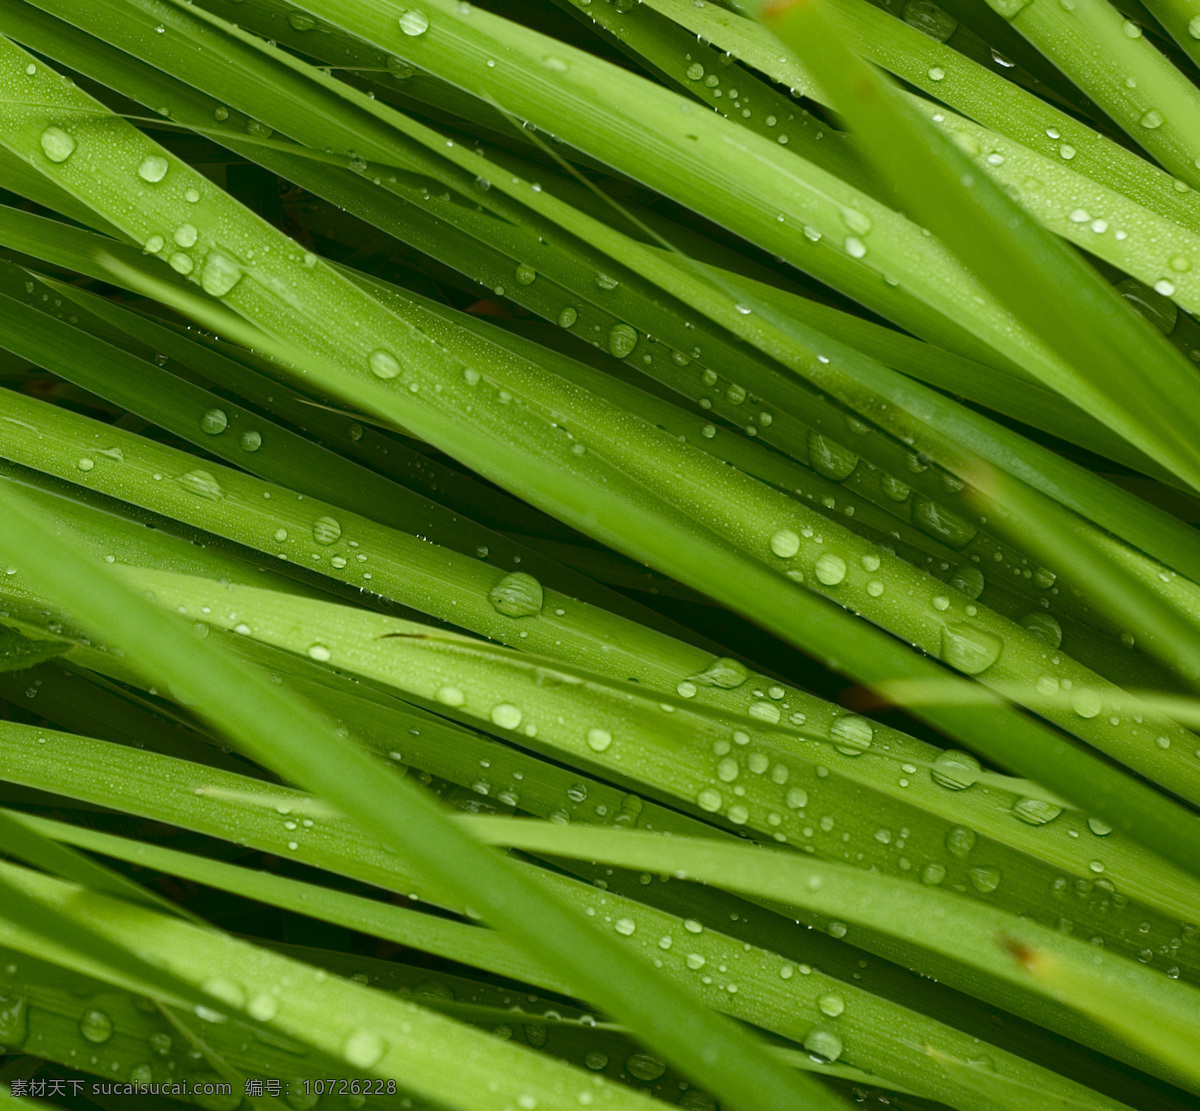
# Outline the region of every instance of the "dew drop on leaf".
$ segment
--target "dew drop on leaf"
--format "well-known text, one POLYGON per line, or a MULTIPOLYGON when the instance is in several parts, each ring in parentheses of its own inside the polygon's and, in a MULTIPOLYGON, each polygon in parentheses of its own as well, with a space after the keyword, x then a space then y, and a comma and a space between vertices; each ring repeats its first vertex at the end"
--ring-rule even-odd
POLYGON ((521 572, 508 573, 495 584, 489 593, 489 600, 494 609, 505 616, 514 617, 534 616, 540 613, 544 602, 544 592, 540 582, 531 575, 521 572))
POLYGON ((137 169, 138 176, 147 182, 154 183, 161 181, 169 170, 169 163, 166 158, 159 155, 150 155, 141 162, 137 169))
POLYGON ((76 140, 67 132, 57 127, 51 126, 43 131, 40 138, 41 147, 47 159, 54 163, 61 163, 66 161, 76 149, 76 140))

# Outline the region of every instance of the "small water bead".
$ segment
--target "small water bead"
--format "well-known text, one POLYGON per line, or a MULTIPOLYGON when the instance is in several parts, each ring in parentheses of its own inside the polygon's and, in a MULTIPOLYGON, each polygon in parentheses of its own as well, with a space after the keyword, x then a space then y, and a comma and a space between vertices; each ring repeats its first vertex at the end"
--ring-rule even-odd
POLYGON ((601 753, 607 750, 612 743, 613 739, 611 732, 602 728, 590 728, 586 737, 586 742, 589 748, 597 753, 601 753))
POLYGON ((1098 691, 1086 688, 1073 692, 1071 699, 1071 707, 1078 716, 1085 719, 1090 719, 1096 717, 1102 709, 1102 701, 1098 691))
POLYGON ((964 790, 977 782, 981 772, 980 762, 970 753, 953 750, 948 750, 939 753, 935 760, 931 775, 933 781, 950 790, 964 790))
POLYGON ((1022 797, 1013 805, 1012 812, 1014 816, 1029 825, 1043 825, 1052 821, 1061 815, 1063 808, 1047 800, 1027 797, 1022 797))
POLYGON ((700 791, 697 796, 697 803, 701 809, 707 812, 715 812, 719 810, 723 804, 723 800, 720 792, 712 788, 705 788, 700 791))
POLYGON ((615 931, 624 936, 631 936, 636 930, 636 922, 631 918, 626 917, 618 919, 614 925, 615 931))
POLYGON ((78 470, 86 473, 92 470, 95 465, 94 460, 88 457, 82 457, 77 460, 76 466, 78 470))
POLYGON ((137 169, 138 176, 147 182, 156 183, 162 180, 168 172, 170 164, 166 158, 158 155, 152 155, 145 158, 139 165, 137 169))
POLYGON ((565 329, 571 328, 576 322, 578 318, 577 310, 571 306, 566 306, 559 312, 558 321, 559 326, 565 329))
POLYGON ((240 441, 240 445, 245 452, 255 452, 262 446, 262 436, 257 430, 251 430, 242 434, 240 441))
POLYGON ((907 500, 911 493, 911 487, 887 474, 881 477, 881 489, 885 496, 891 500, 899 503, 907 500))
POLYGON ((803 809, 808 805, 809 797, 807 791, 802 788, 796 787, 792 787, 787 792, 785 798, 786 805, 791 809, 803 809))
POLYGON ((814 470, 826 477, 836 481, 841 481, 850 476, 859 464, 859 457, 838 443, 816 433, 810 431, 807 438, 807 448, 810 462, 814 470))
POLYGON ((162 236, 155 234, 147 238, 143 249, 145 253, 152 254, 156 254, 162 250, 165 245, 165 241, 162 236))
POLYGON ((1068 161, 1073 159, 1077 153, 1076 148, 1069 144, 1063 143, 1058 150, 1061 158, 1068 161))
POLYGON ((925 866, 922 870, 920 878, 922 883, 932 886, 935 886, 943 882, 947 874, 945 866, 936 863, 932 863, 925 866))
POLYGON ((689 699, 695 697, 698 689, 695 683, 689 680, 683 680, 678 683, 676 690, 679 697, 689 699))
POLYGON ((803 1042, 804 1048, 815 1061, 822 1063, 830 1063, 836 1061, 842 1053, 843 1045, 841 1038, 833 1032, 818 1028, 809 1032, 803 1042))
POLYGON ((66 161, 75 150, 77 144, 75 138, 65 131, 57 127, 52 126, 45 129, 40 136, 40 144, 43 152, 47 159, 54 163, 61 163, 66 161))
POLYGON ((941 82, 945 77, 945 71, 940 67, 935 66, 930 68, 927 72, 929 79, 935 82, 941 82))
POLYGON ((863 258, 867 252, 866 246, 860 238, 852 236, 845 238, 843 246, 847 254, 853 258, 863 258))
POLYGON ((410 8, 399 17, 399 25, 402 32, 406 35, 414 37, 424 34, 427 30, 429 25, 427 16, 422 12, 410 8))
POLYGON ((840 557, 831 553, 824 553, 815 561, 814 572, 819 582, 828 586, 837 586, 844 580, 846 572, 846 565, 844 560, 840 557))
POLYGON ((694 970, 698 970, 704 967, 707 962, 705 957, 697 953, 690 953, 685 957, 685 962, 688 968, 694 970))
POLYGON ((536 615, 541 612, 544 601, 544 592, 541 583, 531 575, 521 572, 514 572, 505 575, 494 585, 489 593, 489 600, 494 609, 503 615, 516 618, 536 615))
POLYGON ((798 553, 800 546, 800 537, 793 531, 789 529, 780 529, 773 534, 770 540, 771 551, 780 558, 790 558, 798 553))
POLYGON ((305 31, 313 29, 317 24, 316 19, 306 12, 294 11, 288 14, 288 21, 292 28, 298 31, 305 31))
POLYGON ((189 223, 185 223, 178 226, 173 233, 174 242, 181 247, 190 248, 196 244, 198 237, 198 231, 196 227, 189 223))
POLYGON ((522 264, 517 267, 514 274, 517 284, 523 286, 531 285, 535 281, 537 276, 536 272, 532 267, 522 264))
POLYGON ((310 658, 319 662, 328 662, 331 658, 331 653, 329 648, 319 643, 309 647, 307 653, 310 658))
POLYGON ((218 408, 213 408, 203 414, 200 421, 200 428, 206 435, 217 435, 223 433, 228 425, 228 418, 226 413, 218 408))
POLYGON ((941 659, 949 665, 969 675, 981 674, 996 662, 1003 647, 1003 641, 990 633, 966 624, 948 624, 942 628, 941 647, 941 659))
POLYGON ((1196 39, 1200 39, 1200 16, 1196 16, 1189 21, 1188 28, 1188 32, 1190 36, 1196 39))
POLYGON ((500 703, 492 708, 490 716, 493 724, 505 729, 515 729, 520 725, 523 718, 522 710, 511 703, 500 703))
POLYGON ((1164 122, 1163 117, 1157 110, 1150 109, 1141 116, 1139 120, 1140 125, 1144 128, 1153 130, 1161 126, 1164 122))
POLYGON ((361 1029, 350 1034, 342 1045, 342 1057, 353 1067, 359 1069, 369 1069, 376 1065, 383 1056, 387 1045, 378 1033, 361 1029))
POLYGON ((731 782, 739 776, 740 772, 740 766, 736 760, 728 757, 719 761, 717 768, 717 777, 724 782, 731 782))
POLYGON ((95 1009, 90 1009, 84 1013, 79 1022, 79 1031, 86 1040, 95 1044, 102 1044, 106 1042, 113 1036, 114 1026, 111 1016, 103 1010, 95 1009))
POLYGON ((848 756, 858 756, 867 750, 873 742, 874 732, 872 723, 865 718, 855 715, 845 715, 835 720, 830 729, 830 736, 839 752, 848 756))
POLYGON ((223 491, 217 479, 208 472, 199 469, 195 469, 177 477, 175 481, 182 487, 190 492, 199 496, 214 500, 223 497, 223 491))
POLYGON ((1087 818, 1087 824, 1091 832, 1096 836, 1101 837, 1109 835, 1112 831, 1113 827, 1107 823, 1097 818, 1087 818))
POLYGON ((1018 623, 1039 639, 1045 642, 1052 648, 1058 648, 1061 644, 1063 635, 1061 625, 1053 616, 1047 613, 1035 611, 1020 618, 1018 623))
POLYGON ((312 531, 315 542, 323 546, 327 546, 335 543, 341 538, 342 530, 340 523, 335 518, 328 516, 323 516, 318 518, 313 522, 312 531))
POLYGON ((227 294, 237 285, 243 273, 241 266, 236 260, 218 249, 212 249, 206 256, 201 270, 200 283, 205 292, 213 296, 221 297, 227 294))
POLYGON ((692 81, 698 81, 702 79, 705 73, 703 65, 697 62, 694 62, 688 66, 685 72, 685 76, 692 81))
POLYGON ((194 260, 187 254, 180 252, 174 252, 169 257, 168 261, 170 266, 178 273, 182 275, 188 275, 194 270, 194 260))
POLYGON ((773 724, 779 723, 781 715, 781 710, 770 702, 753 702, 748 709, 749 716, 773 724))
POLYGON ((1154 291, 1165 297, 1172 297, 1176 291, 1176 287, 1174 283, 1167 279, 1159 279, 1154 286, 1154 291))
POLYGON ((400 375, 402 367, 399 361, 390 351, 383 349, 375 349, 368 357, 368 367, 374 375, 382 379, 392 379, 400 375))

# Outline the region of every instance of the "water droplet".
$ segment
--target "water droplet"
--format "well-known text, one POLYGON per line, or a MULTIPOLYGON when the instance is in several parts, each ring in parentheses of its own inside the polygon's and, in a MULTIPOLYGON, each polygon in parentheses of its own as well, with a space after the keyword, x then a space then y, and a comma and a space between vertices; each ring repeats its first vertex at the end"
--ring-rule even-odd
POLYGON ((817 1028, 809 1032, 803 1042, 804 1048, 815 1061, 822 1063, 831 1063, 839 1058, 843 1049, 843 1044, 841 1038, 833 1032, 817 1028))
POLYGON ((814 470, 826 477, 841 482, 854 471, 859 462, 859 457, 834 441, 810 431, 807 438, 807 446, 810 462, 814 470))
POLYGON ((255 452, 261 447, 262 441, 262 436, 257 430, 251 430, 242 434, 240 440, 240 444, 243 450, 247 452, 255 452))
POLYGON ((0 1044, 10 1047, 18 1045, 25 1041, 29 1033, 28 1022, 28 997, 18 994, 0 994, 0 1044))
POLYGON ((779 723, 781 712, 779 707, 769 702, 757 701, 750 705, 748 712, 749 716, 773 724, 779 723))
POLYGON ((685 962, 690 969, 694 970, 698 970, 704 967, 707 962, 705 958, 701 954, 695 953, 690 953, 685 957, 685 962))
POLYGON ((200 421, 201 430, 208 435, 218 435, 224 432, 228 425, 228 418, 226 413, 218 408, 212 408, 203 414, 200 421))
POLYGON ((331 658, 331 653, 329 648, 320 644, 312 644, 309 648, 307 653, 309 657, 319 662, 328 662, 331 658))
POLYGON ((1093 689, 1084 688, 1074 692, 1071 697, 1071 707, 1080 718, 1089 719, 1096 717, 1101 712, 1102 704, 1099 692, 1093 689))
POLYGON ((316 21, 309 13, 298 11, 293 11, 288 14, 288 21, 292 28, 298 31, 305 31, 313 29, 316 25, 316 21))
POLYGON ((201 270, 200 279, 201 287, 210 295, 220 297, 230 292, 241 278, 243 271, 238 262, 218 249, 208 251, 201 270))
POLYGON ((196 227, 189 223, 185 223, 178 226, 173 233, 173 238, 176 244, 182 247, 187 248, 194 246, 198 238, 198 231, 196 227))
POLYGON ((770 540, 770 546, 773 553, 780 558, 790 558, 798 552, 800 545, 800 538, 794 531, 787 529, 781 529, 774 533, 770 540))
POLYGON ((968 856, 973 849, 977 839, 975 832, 964 827, 955 827, 947 833, 944 843, 948 852, 957 859, 962 859, 968 856))
POLYGON ((666 1069, 665 1062, 647 1054, 634 1054, 627 1059, 625 1065, 628 1072, 637 1079, 645 1081, 653 1081, 662 1076, 666 1069))
POLYGON ((712 788, 704 788, 697 794, 697 803, 701 809, 707 812, 716 812, 721 808, 723 801, 720 792, 712 788))
POLYGON ((638 342, 638 333, 634 328, 625 323, 619 323, 612 326, 608 335, 608 351, 617 358, 624 358, 631 354, 638 342))
POLYGON ((214 500, 218 499, 223 496, 223 491, 218 481, 207 471, 196 469, 179 476, 175 480, 181 487, 196 495, 214 500))
POLYGON ((537 275, 535 270, 528 265, 522 264, 517 267, 514 274, 517 284, 523 286, 531 285, 536 279, 537 275))
POLYGON ((737 660, 727 657, 719 657, 703 672, 690 678, 703 686, 713 686, 725 689, 736 689, 744 683, 749 675, 747 668, 737 660))
POLYGON ((1109 835, 1112 831, 1113 827, 1100 819, 1094 818, 1087 818, 1087 824, 1090 830, 1094 835, 1102 837, 1109 835))
POLYGON ((57 127, 51 126, 43 131, 40 138, 41 147, 47 159, 54 163, 61 163, 66 161, 76 149, 76 141, 72 135, 57 127))
POLYGON ((859 756, 871 746, 874 735, 873 724, 865 718, 855 715, 842 715, 830 727, 830 737, 834 740, 837 750, 847 756, 859 756))
POLYGON ((404 12, 399 18, 399 25, 402 32, 409 36, 420 36, 428 30, 428 19, 424 13, 411 9, 404 12))
POLYGON ((576 322, 578 318, 577 310, 571 306, 566 306, 561 311, 558 317, 558 322, 559 326, 565 329, 571 328, 576 322))
POLYGON ((1162 115, 1156 110, 1150 109, 1140 117, 1139 122, 1142 127, 1148 129, 1156 129, 1162 125, 1164 121, 1162 115))
POLYGON ((1191 37, 1198 39, 1200 39, 1200 16, 1195 16, 1189 21, 1188 28, 1188 32, 1191 37))
POLYGON ((191 273, 194 268, 194 260, 186 254, 181 252, 175 252, 170 255, 168 261, 170 266, 178 273, 182 275, 187 275, 191 273))
POLYGON ((598 272, 595 277, 595 284, 601 289, 607 291, 611 291, 619 286, 619 281, 611 276, 602 272, 598 272))
POLYGON ((844 238, 844 249, 849 256, 855 258, 863 258, 867 252, 867 247, 860 238, 852 236, 844 238))
POLYGON ((391 352, 384 349, 375 349, 368 357, 368 364, 371 371, 374 375, 382 379, 391 379, 397 377, 401 372, 401 366, 399 361, 391 352))
POLYGON ((491 721, 499 727, 507 729, 516 729, 520 724, 523 717, 522 711, 516 706, 510 703, 498 703, 491 711, 491 721))
POLYGON ((949 665, 969 675, 980 674, 995 663, 1003 647, 1003 640, 987 632, 966 624, 950 624, 943 627, 941 641, 941 659, 949 665))
POLYGON ((949 581, 949 585, 973 600, 978 599, 985 586, 985 579, 981 570, 973 564, 964 564, 957 568, 949 581))
POLYGON ((921 876, 921 882, 931 886, 935 886, 943 882, 947 873, 945 866, 937 863, 932 863, 927 865, 922 869, 921 876))
POLYGON ((830 1017, 838 1017, 844 1012, 845 1006, 843 998, 839 995, 830 993, 821 996, 818 1000, 818 1006, 822 1013, 830 1017))
POLYGON ((918 497, 913 502, 913 520, 916 525, 928 534, 956 549, 962 548, 975 537, 977 530, 965 520, 926 498, 918 497))
POLYGON ((939 42, 945 42, 952 36, 958 25, 957 21, 950 15, 935 4, 925 0, 908 0, 903 9, 903 18, 906 23, 939 42))
POLYGON ((614 925, 614 929, 620 934, 624 936, 631 936, 636 930, 636 923, 634 919, 628 917, 624 917, 617 920, 614 925))
POLYGON ((999 869, 981 866, 968 869, 968 877, 973 886, 982 893, 990 893, 998 887, 1002 878, 999 869))
POLYGON ((589 748, 598 753, 606 751, 611 745, 613 738, 611 732, 602 728, 592 728, 588 731, 586 740, 589 748))
POLYGON ((435 693, 435 698, 439 703, 451 707, 461 707, 465 702, 465 696, 461 689, 451 685, 444 685, 439 687, 435 693))
POLYGON ((600 1051, 593 1050, 586 1053, 584 1061, 586 1067, 592 1071, 601 1071, 607 1067, 609 1060, 608 1055, 600 1051))
POLYGON ((699 81, 704 75, 704 66, 697 62, 695 62, 687 67, 685 74, 688 79, 694 81, 699 81))
POLYGON ((948 750, 939 753, 934 762, 934 767, 931 773, 932 779, 941 786, 951 790, 963 790, 973 785, 978 780, 981 769, 979 761, 971 754, 955 750, 948 750))
POLYGON ((1019 624, 1052 648, 1058 648, 1062 641, 1062 630, 1060 624, 1054 617, 1047 613, 1036 611, 1019 618, 1019 624))
POLYGON ((836 586, 844 580, 846 572, 846 565, 844 560, 840 557, 831 553, 823 553, 815 562, 814 571, 818 581, 827 586, 836 586))
POLYGON ((343 1058, 352 1066, 359 1069, 369 1069, 376 1065, 383 1056, 386 1046, 382 1038, 374 1031, 360 1030, 349 1035, 343 1045, 343 1058))
POLYGON ((82 457, 77 460, 77 469, 85 473, 91 471, 95 465, 93 459, 86 457, 82 457))
POLYGON ((147 182, 154 183, 161 181, 168 171, 170 165, 167 159, 158 155, 150 155, 141 162, 137 169, 138 176, 147 182))
POLYGON ((313 522, 312 531, 315 542, 324 546, 330 545, 338 541, 343 533, 340 523, 334 518, 329 516, 323 516, 318 518, 313 522))
POLYGON ((113 1036, 114 1026, 111 1016, 101 1009, 90 1009, 84 1013, 79 1022, 79 1030, 83 1037, 90 1042, 97 1044, 102 1044, 106 1042, 113 1036))
POLYGON ((937 66, 929 68, 927 72, 929 79, 935 82, 941 82, 945 77, 945 71, 940 67, 937 66))
POLYGON ((1012 812, 1014 816, 1029 825, 1042 825, 1054 820, 1062 813, 1062 807, 1043 799, 1022 797, 1012 806, 1012 812))
POLYGON ((534 616, 540 613, 544 602, 544 591, 539 581, 531 575, 521 572, 505 574, 491 590, 489 594, 489 601, 497 612, 510 617, 534 616))

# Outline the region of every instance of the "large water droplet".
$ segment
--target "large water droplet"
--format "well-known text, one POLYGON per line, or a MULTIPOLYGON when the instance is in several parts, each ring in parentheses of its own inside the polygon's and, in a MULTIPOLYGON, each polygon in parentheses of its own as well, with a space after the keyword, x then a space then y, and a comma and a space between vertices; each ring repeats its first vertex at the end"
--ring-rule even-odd
POLYGON ((800 545, 800 538, 797 533, 789 529, 780 529, 771 536, 770 546, 773 553, 780 558, 790 558, 798 552, 800 545))
POLYGON ((409 36, 419 36, 426 32, 429 25, 427 16, 422 12, 411 9, 404 12, 399 18, 399 25, 402 32, 409 36))
POLYGON ((512 617, 534 616, 540 613, 544 602, 544 591, 539 581, 531 575, 521 572, 513 572, 505 575, 490 591, 489 600, 496 612, 512 617))
POLYGON ((608 336, 608 350, 615 357, 624 358, 631 354, 638 342, 638 333, 633 327, 625 323, 616 323, 610 330, 608 336))
POLYGON ((735 689, 743 684, 749 676, 747 668, 737 660, 727 657, 719 657, 703 672, 690 678, 703 686, 713 686, 725 689, 735 689))
POLYGON ((296 11, 288 13, 288 21, 292 28, 298 31, 305 31, 313 29, 317 24, 316 19, 306 12, 296 11))
POLYGON ((518 285, 525 286, 531 285, 536 279, 537 275, 535 270, 531 267, 522 263, 516 267, 514 274, 515 279, 518 285))
POLYGON ((904 21, 939 42, 944 42, 952 36, 958 25, 954 18, 935 4, 925 0, 908 0, 903 9, 903 17, 904 21))
POLYGON ((234 259, 217 249, 209 251, 204 261, 200 276, 201 287, 212 296, 223 296, 232 290, 241 278, 243 272, 240 266, 234 259))
POLYGON ((1059 623, 1054 617, 1047 613, 1036 611, 1019 618, 1019 624, 1052 648, 1058 648, 1062 641, 1063 632, 1059 623))
POLYGON ((953 548, 960 549, 972 540, 978 530, 968 522, 926 498, 918 497, 913 502, 913 521, 923 531, 953 548))
POLYGON ((821 996, 818 1000, 818 1006, 822 1013, 830 1017, 838 1017, 844 1012, 845 1006, 843 998, 839 995, 830 993, 821 996))
POLYGON ((175 481, 183 488, 196 495, 214 500, 223 497, 223 491, 217 479, 208 472, 200 469, 195 469, 177 477, 175 481))
POLYGON ((1012 812, 1014 816, 1029 825, 1042 825, 1054 820, 1062 813, 1062 807, 1043 799, 1024 797, 1018 800, 1012 807, 1012 812))
POLYGON ((72 135, 57 127, 52 126, 43 131, 40 138, 41 147, 47 159, 54 163, 61 163, 66 161, 76 149, 76 141, 72 135))
POLYGON ((855 715, 845 715, 835 720, 830 729, 830 736, 835 742, 836 749, 845 755, 852 756, 859 756, 870 747, 873 741, 874 731, 872 723, 866 719, 855 715))
POLYGON ((807 448, 811 464, 816 471, 824 476, 837 481, 842 481, 854 471, 859 462, 859 457, 834 441, 810 431, 807 438, 807 448))
POLYGON ((228 418, 226 413, 217 407, 203 413, 200 422, 201 431, 208 435, 218 435, 225 431, 228 425, 228 418))
POLYGON ((27 1038, 29 1031, 29 1002, 26 996, 19 994, 0 994, 0 1044, 10 1047, 20 1045, 27 1038))
POLYGON ((962 859, 969 855, 975 845, 977 838, 975 832, 964 827, 955 827, 947 833, 944 843, 950 854, 958 859, 962 859))
POLYGON ((372 1031, 362 1030, 349 1034, 343 1046, 343 1058, 352 1066, 359 1069, 368 1069, 374 1066, 382 1057, 387 1046, 379 1034, 372 1031))
POLYGON ((312 531, 315 542, 326 546, 332 544, 339 540, 342 534, 341 524, 335 518, 328 516, 323 516, 318 518, 313 522, 312 531))
POLYGON ((625 1064, 628 1072, 637 1079, 645 1081, 654 1081, 663 1075, 666 1069, 664 1062, 650 1055, 638 1053, 631 1056, 627 1059, 625 1064))
POLYGON ((989 893, 995 890, 999 886, 1001 879, 1001 874, 999 870, 993 867, 980 866, 968 869, 968 877, 973 886, 982 893, 989 893))
POLYGON ((846 565, 844 560, 840 557, 831 553, 823 553, 815 562, 814 571, 818 581, 827 586, 836 586, 844 580, 846 572, 846 565))
POLYGON ((602 728, 590 728, 586 738, 588 747, 597 753, 601 753, 607 750, 612 743, 613 738, 611 732, 602 728))
POLYGON ((881 489, 885 496, 896 502, 904 502, 911 495, 911 488, 906 484, 886 474, 881 477, 881 489))
POLYGON ((397 377, 401 372, 401 365, 397 358, 389 351, 382 349, 377 349, 368 355, 368 364, 372 373, 382 379, 391 379, 397 377))
POLYGON ((932 779, 940 785, 951 790, 963 790, 973 785, 978 780, 981 770, 979 761, 969 753, 953 750, 939 752, 934 762, 934 767, 931 773, 932 779))
POLYGON ((84 1013, 79 1022, 79 1030, 83 1037, 90 1042, 100 1044, 107 1042, 113 1036, 114 1026, 111 1016, 103 1010, 95 1009, 89 1009, 84 1013))
POLYGON ((498 703, 491 711, 491 721, 499 727, 507 729, 515 729, 520 725, 523 715, 520 708, 510 703, 498 703))
POLYGON ((261 433, 255 430, 250 430, 243 433, 240 439, 240 445, 245 452, 255 452, 261 447, 262 439, 261 433))
POLYGON ((839 1058, 843 1049, 843 1044, 841 1038, 831 1031, 816 1028, 809 1032, 803 1042, 803 1046, 813 1059, 821 1063, 831 1063, 839 1058))
POLYGON ((966 624, 951 624, 943 627, 941 642, 941 658, 949 665, 969 675, 980 674, 996 662, 1004 643, 997 637, 987 632, 966 624))
POLYGON ((161 181, 169 169, 169 163, 166 158, 158 155, 149 155, 139 165, 137 171, 138 176, 147 182, 154 183, 161 181))

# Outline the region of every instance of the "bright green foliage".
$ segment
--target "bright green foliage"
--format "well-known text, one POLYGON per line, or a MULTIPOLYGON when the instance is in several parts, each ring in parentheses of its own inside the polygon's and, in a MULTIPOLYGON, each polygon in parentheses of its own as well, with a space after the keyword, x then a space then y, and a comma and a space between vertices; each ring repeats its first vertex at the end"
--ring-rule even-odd
MULTIPOLYGON (((46 1076, 230 1085, 227 1092, 162 1090, 161 1106, 493 1109, 678 1107, 762 1111, 851 1106, 1184 1111, 1200 1096, 1200 565, 1197 437, 1200 285, 1200 6, 1188 0, 807 0, 543 0, 476 7, 451 0, 0 0, 0 854, 0 1104, 46 1076), (373 1086, 331 1094, 312 1082, 341 1075, 373 1086)), ((94 1091, 89 1108, 136 1097, 94 1091)))

